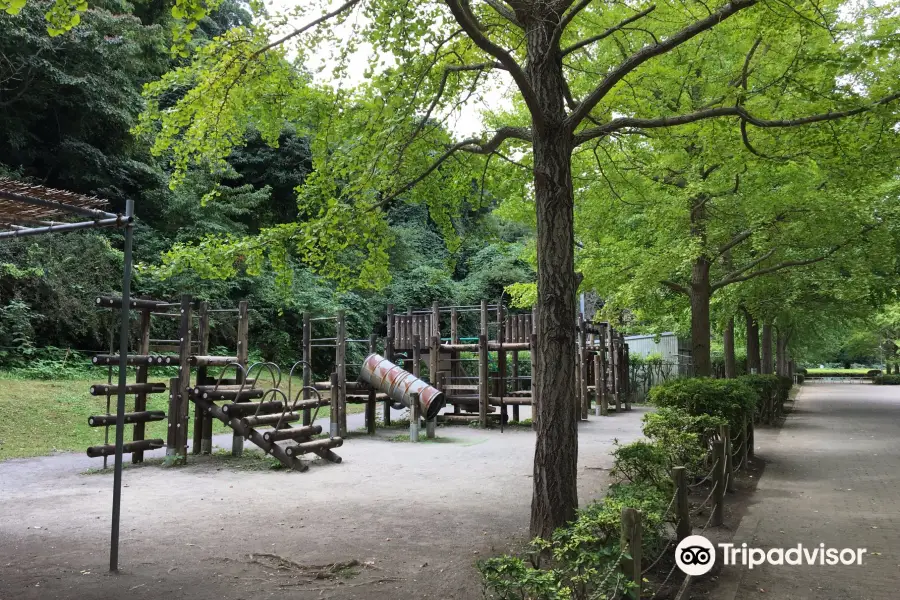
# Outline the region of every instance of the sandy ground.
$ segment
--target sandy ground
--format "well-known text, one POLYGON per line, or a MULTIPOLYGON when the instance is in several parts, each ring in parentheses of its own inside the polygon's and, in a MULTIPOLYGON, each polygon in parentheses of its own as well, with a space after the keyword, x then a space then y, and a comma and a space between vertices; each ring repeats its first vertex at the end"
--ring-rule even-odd
MULTIPOLYGON (((209 463, 166 469, 154 466, 125 470, 119 575, 108 575, 112 475, 83 474, 103 461, 73 454, 0 463, 0 599, 251 599, 270 598, 329 599, 482 598, 475 561, 519 545, 527 536, 531 494, 534 433, 528 430, 484 431, 456 425, 437 429, 448 442, 411 444, 361 437, 350 438, 339 451, 343 464, 313 462, 308 472, 241 471, 209 463), (259 554, 272 554, 305 566, 359 561, 350 575, 312 580, 305 576, 323 569, 300 569, 259 554)), ((592 418, 579 427, 579 491, 582 505, 604 494, 614 438, 626 443, 640 437, 641 406, 630 413, 592 418)), ((350 415, 350 430, 361 425, 362 415, 350 415)), ((218 436, 217 445, 230 446, 230 436, 218 436)))

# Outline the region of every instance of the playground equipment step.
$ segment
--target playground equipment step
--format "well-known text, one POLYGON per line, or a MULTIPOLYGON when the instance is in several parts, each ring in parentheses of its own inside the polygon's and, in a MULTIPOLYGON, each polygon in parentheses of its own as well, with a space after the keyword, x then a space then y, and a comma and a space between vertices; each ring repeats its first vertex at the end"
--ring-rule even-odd
MULTIPOLYGON (((123 387, 126 394, 135 394, 160 393, 166 391, 166 385, 162 383, 137 383, 133 384, 128 384, 123 387)), ((99 384, 95 384, 90 387, 90 394, 94 396, 103 395, 114 395, 119 393, 119 385, 99 384)))
POLYGON ((190 397, 197 397, 209 400, 229 400, 237 402, 245 402, 249 400, 262 398, 265 392, 262 388, 245 388, 244 390, 234 389, 203 390, 197 388, 207 387, 209 386, 200 386, 188 389, 188 393, 190 397))
POLYGON ((273 430, 264 432, 263 435, 264 440, 271 443, 286 440, 296 440, 307 441, 312 435, 316 435, 322 433, 322 427, 318 425, 295 427, 285 429, 273 430))
MULTIPOLYGON (((165 445, 162 439, 151 439, 125 443, 123 446, 123 453, 130 453, 161 448, 165 445)), ((106 445, 92 446, 87 449, 87 456, 93 458, 114 455, 116 450, 115 444, 108 444, 106 445)))
POLYGON ((278 412, 284 410, 284 404, 280 401, 257 402, 237 402, 228 404, 224 404, 221 408, 222 412, 230 418, 238 418, 253 415, 266 415, 278 412))
MULTIPOLYGON (((124 413, 124 423, 128 424, 141 423, 164 420, 166 417, 165 411, 140 411, 136 412, 124 413)), ((116 414, 89 416, 88 423, 90 427, 111 426, 116 425, 116 414)))

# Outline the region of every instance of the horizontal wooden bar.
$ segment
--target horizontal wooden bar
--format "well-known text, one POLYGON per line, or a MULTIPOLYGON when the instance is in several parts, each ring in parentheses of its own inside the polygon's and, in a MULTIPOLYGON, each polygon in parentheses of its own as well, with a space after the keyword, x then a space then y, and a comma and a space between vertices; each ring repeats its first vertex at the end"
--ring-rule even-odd
POLYGON ((533 403, 531 397, 505 397, 501 399, 500 397, 489 397, 489 403, 494 406, 509 405, 509 406, 518 405, 532 405, 533 403))
POLYGON ((226 404, 221 407, 222 412, 231 418, 239 418, 250 415, 259 414, 271 414, 274 412, 283 410, 285 405, 280 401, 270 401, 261 403, 249 402, 239 402, 226 404))
MULTIPOLYGON (((131 298, 129 302, 130 309, 144 309, 155 310, 167 307, 172 304, 162 301, 149 299, 131 298)), ((96 298, 95 302, 99 307, 122 308, 122 298, 113 296, 100 296, 96 298)))
POLYGON ((224 366, 238 362, 238 358, 235 356, 208 356, 192 355, 190 358, 190 362, 191 366, 201 367, 205 366, 209 367, 224 366))
MULTIPOLYGON (((165 445, 162 439, 151 439, 124 443, 123 448, 123 453, 130 453, 140 451, 150 450, 164 447, 165 445)), ((87 456, 93 458, 114 455, 116 451, 115 443, 106 445, 92 446, 87 449, 87 456)))
POLYGON ((322 427, 319 425, 313 425, 309 426, 295 427, 290 428, 267 431, 263 433, 263 437, 267 442, 272 443, 279 441, 290 440, 297 440, 302 438, 307 439, 322 432, 322 427))
MULTIPOLYGON (((162 365, 161 357, 154 355, 126 355, 126 364, 130 366, 149 366, 162 365)), ((120 363, 120 355, 95 355, 91 360, 93 365, 98 366, 118 366, 120 363)))
MULTIPOLYGON (((125 424, 134 423, 142 423, 165 420, 166 416, 165 411, 140 411, 136 412, 124 413, 125 424)), ((112 426, 116 425, 116 414, 109 414, 103 415, 90 416, 88 419, 88 425, 92 427, 107 426, 112 426)))
POLYGON ((318 450, 329 449, 342 446, 344 440, 338 436, 334 438, 329 438, 300 443, 286 447, 285 451, 288 456, 295 457, 305 453, 314 452, 318 450))
POLYGON ((197 388, 189 388, 188 392, 191 397, 196 398, 201 398, 212 401, 217 400, 229 400, 239 402, 262 398, 265 392, 262 388, 246 388, 243 390, 234 389, 199 391, 193 391, 197 388))
MULTIPOLYGON (((166 391, 166 385, 162 383, 135 383, 133 384, 127 384, 124 389, 126 394, 147 393, 160 393, 166 391)), ((119 393, 119 386, 115 384, 95 384, 90 387, 90 394, 94 396, 103 395, 114 395, 119 393)))
POLYGON ((299 421, 302 417, 302 413, 296 412, 287 412, 286 414, 278 413, 256 416, 250 416, 241 418, 241 422, 244 427, 248 427, 273 426, 280 422, 287 423, 299 421))

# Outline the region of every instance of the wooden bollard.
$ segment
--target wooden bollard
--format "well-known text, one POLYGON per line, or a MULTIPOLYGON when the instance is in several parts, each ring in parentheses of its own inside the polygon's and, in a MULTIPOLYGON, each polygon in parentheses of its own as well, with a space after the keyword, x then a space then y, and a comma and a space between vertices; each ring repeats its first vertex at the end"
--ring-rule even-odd
POLYGON ((731 437, 730 429, 728 425, 724 425, 720 427, 720 436, 724 443, 725 461, 725 475, 726 491, 731 492, 736 491, 733 461, 733 445, 731 437))
POLYGON ((330 394, 330 437, 333 438, 340 437, 339 424, 339 408, 338 385, 338 375, 336 372, 331 374, 330 381, 331 385, 330 394))
POLYGON ((625 507, 621 509, 621 548, 629 554, 630 558, 622 557, 621 566, 625 576, 636 584, 632 598, 640 600, 641 595, 642 573, 641 565, 642 533, 641 513, 637 509, 625 507))
POLYGON ((690 519, 690 510, 688 500, 688 488, 686 476, 686 470, 684 466, 673 467, 672 475, 676 490, 675 513, 677 519, 676 528, 676 537, 678 542, 692 534, 692 527, 690 519))
POLYGON ((713 443, 713 456, 714 460, 713 477, 713 482, 714 488, 712 496, 713 504, 712 510, 713 510, 711 525, 716 526, 721 526, 724 521, 725 474, 725 444, 723 440, 715 440, 713 443))
POLYGON ((416 393, 411 393, 410 396, 409 419, 410 420, 409 433, 411 442, 419 442, 419 421, 420 417, 419 412, 419 395, 416 393))
POLYGON ((752 422, 751 424, 745 415, 742 420, 741 439, 741 468, 745 471, 748 467, 748 458, 750 451, 749 445, 750 439, 750 433, 752 426, 752 422))
POLYGON ((746 427, 746 440, 745 445, 747 448, 747 457, 753 457, 755 453, 754 447, 755 441, 755 433, 753 417, 747 420, 746 427))

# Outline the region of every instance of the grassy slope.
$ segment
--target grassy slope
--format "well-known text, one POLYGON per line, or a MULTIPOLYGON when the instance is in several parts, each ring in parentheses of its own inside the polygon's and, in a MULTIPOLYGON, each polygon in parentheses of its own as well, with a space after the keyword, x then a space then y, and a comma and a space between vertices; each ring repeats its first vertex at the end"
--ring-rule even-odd
MULTIPOLYGON (((88 416, 106 413, 106 396, 93 397, 88 392, 90 385, 106 379, 101 377, 93 380, 40 380, 0 379, 0 460, 46 455, 56 451, 86 452, 87 446, 104 444, 104 427, 92 428, 87 425, 88 416)), ((166 438, 166 420, 146 424, 146 438, 166 438)), ((148 410, 168 410, 168 394, 151 394, 148 398, 148 410)), ((214 433, 229 431, 220 421, 214 421, 214 433)), ((363 412, 364 405, 348 405, 348 413, 363 412)), ((320 418, 329 416, 329 408, 321 407, 318 414, 320 418)), ((126 441, 131 439, 132 425, 126 425, 126 441)), ((127 399, 129 411, 133 408, 133 395, 127 399)), ((110 440, 114 440, 114 429, 110 427, 110 440)), ((114 413, 116 400, 114 396, 111 400, 114 413)))

